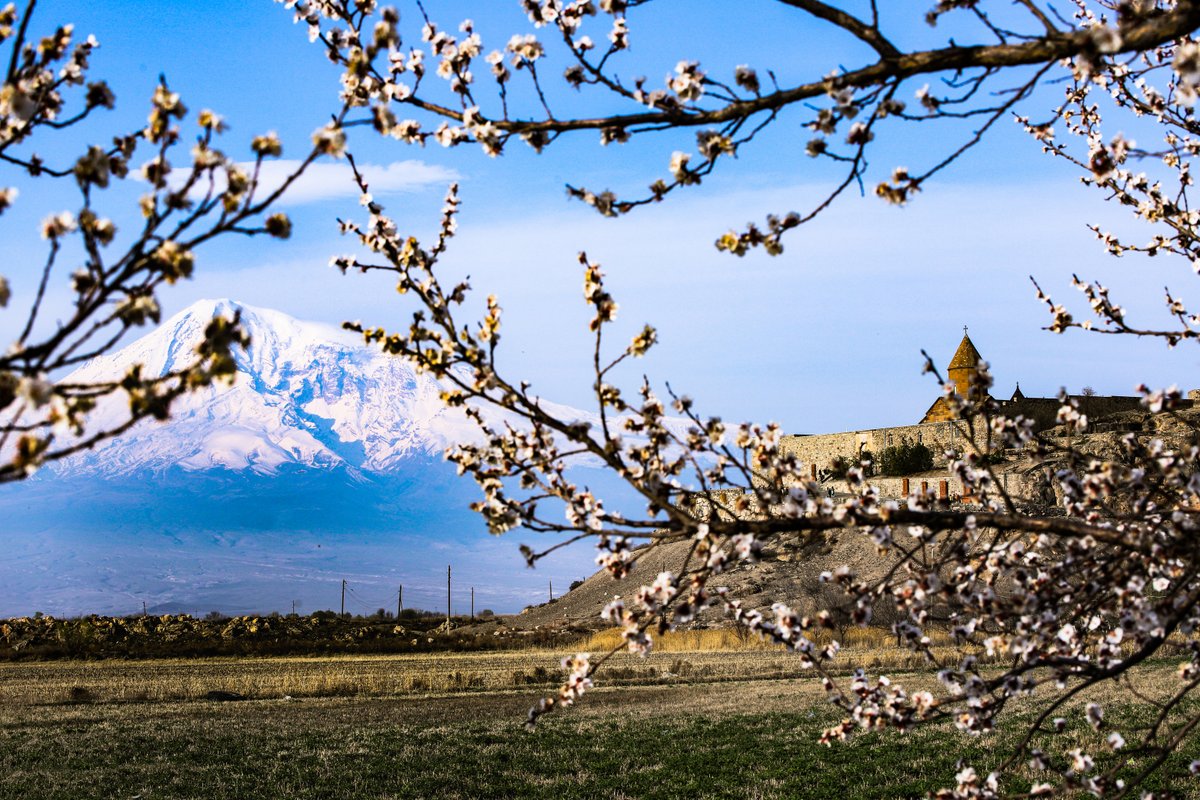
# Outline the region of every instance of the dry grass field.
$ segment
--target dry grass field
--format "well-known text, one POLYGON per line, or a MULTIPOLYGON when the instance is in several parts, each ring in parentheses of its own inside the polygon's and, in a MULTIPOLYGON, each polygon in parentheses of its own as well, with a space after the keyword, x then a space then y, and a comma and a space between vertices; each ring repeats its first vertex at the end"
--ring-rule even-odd
MULTIPOLYGON (((535 687, 554 688, 561 675, 562 652, 534 649, 496 652, 298 657, 231 657, 182 659, 70 661, 0 663, 0 704, 20 703, 177 701, 203 699, 212 691, 235 693, 250 699, 277 699, 285 697, 395 697, 434 692, 484 692, 535 687)), ((716 682, 804 677, 811 675, 783 650, 724 628, 664 634, 656 638, 655 651, 646 659, 619 651, 605 666, 598 683, 610 685, 716 682)), ((918 669, 924 665, 919 656, 889 646, 889 636, 870 630, 851 630, 844 650, 847 664, 859 664, 871 669, 918 669)), ((599 656, 620 643, 619 630, 609 629, 593 635, 576 649, 599 656)))
MULTIPOLYGON (((713 634, 691 639, 665 637, 659 652, 645 660, 620 655, 599 679, 600 686, 572 710, 548 716, 532 733, 523 727, 525 712, 538 695, 555 687, 560 654, 544 651, 413 656, 22 663, 0 665, 0 798, 398 798, 798 798, 913 797, 947 784, 963 757, 986 769, 1036 709, 1036 698, 1016 710, 1006 727, 992 737, 972 738, 942 726, 902 736, 876 732, 829 749, 816 743, 821 729, 836 718, 817 681, 796 671, 785 653, 762 649, 720 650, 713 634), (241 703, 203 700, 209 691, 235 692, 249 698, 241 703)), ((1100 692, 1113 720, 1138 720, 1145 712, 1115 685, 1100 692)), ((1091 748, 1097 736, 1076 712, 1071 714, 1071 742, 1091 748)), ((1173 665, 1163 663, 1143 672, 1143 689, 1166 684, 1173 665)), ((933 688, 933 675, 918 670, 903 676, 909 688, 933 688)), ((1169 766, 1177 772, 1200 753, 1200 743, 1193 743, 1169 766)), ((1200 797, 1194 784, 1158 783, 1185 796, 1200 797)), ((887 661, 889 651, 875 645, 872 657, 887 661)))
MULTIPOLYGON (((181 659, 138 661, 109 660, 90 662, 55 661, 0 664, 0 705, 72 702, 159 702, 203 699, 211 691, 231 692, 256 700, 308 697, 390 697, 453 692, 479 693, 539 687, 553 689, 561 677, 561 653, 537 650, 521 652, 452 653, 432 655, 181 659)), ((736 652, 711 650, 684 652, 668 648, 646 659, 621 653, 609 662, 603 682, 616 685, 677 682, 704 682, 803 676, 804 672, 784 652, 759 650, 736 652)))

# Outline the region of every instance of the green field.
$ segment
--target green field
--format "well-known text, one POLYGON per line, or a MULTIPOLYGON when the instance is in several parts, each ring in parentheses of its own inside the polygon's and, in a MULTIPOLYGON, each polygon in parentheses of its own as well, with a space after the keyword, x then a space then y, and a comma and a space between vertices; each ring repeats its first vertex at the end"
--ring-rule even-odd
MULTIPOLYGON (((1033 710, 1018 709, 1012 724, 993 737, 973 738, 942 727, 907 734, 873 733, 827 749, 816 742, 822 728, 835 718, 816 680, 772 677, 778 654, 665 654, 646 669, 723 659, 744 673, 755 660, 764 667, 758 676, 736 679, 715 669, 700 677, 626 675, 627 686, 593 691, 578 707, 546 717, 532 733, 523 727, 525 712, 544 687, 478 686, 438 692, 405 687, 404 674, 444 672, 531 675, 554 658, 549 653, 445 655, 437 663, 401 658, 236 660, 17 664, 0 667, 0 747, 0 797, 7 798, 420 798, 662 798, 685 797, 770 798, 859 798, 917 796, 950 783, 959 758, 986 770, 1033 710), (323 671, 330 687, 354 674, 372 689, 350 697, 338 692, 283 698, 265 677, 299 673, 315 688, 323 671), (234 703, 169 698, 168 685, 206 688, 259 685, 258 698, 234 703), (133 694, 141 669, 147 689, 140 698, 133 694), (127 694, 104 696, 106 684, 127 694), (399 676, 391 685, 381 681, 384 674, 399 676)), ((1165 778, 1157 782, 1187 796, 1200 796, 1190 781, 1180 784, 1165 778)), ((1199 748, 1193 743, 1168 766, 1178 773, 1199 748)), ((930 684, 929 675, 910 675, 913 686, 930 684)), ((1079 723, 1081 744, 1094 734, 1079 723)))

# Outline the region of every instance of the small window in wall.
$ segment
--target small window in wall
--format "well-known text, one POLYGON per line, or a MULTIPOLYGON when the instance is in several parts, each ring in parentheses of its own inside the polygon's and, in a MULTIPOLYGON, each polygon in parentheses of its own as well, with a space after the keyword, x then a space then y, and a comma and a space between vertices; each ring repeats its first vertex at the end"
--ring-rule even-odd
POLYGON ((886 446, 892 446, 893 442, 893 436, 890 432, 886 436, 886 446))
POLYGON ((923 442, 923 432, 918 430, 917 435, 917 444, 922 444, 923 442))

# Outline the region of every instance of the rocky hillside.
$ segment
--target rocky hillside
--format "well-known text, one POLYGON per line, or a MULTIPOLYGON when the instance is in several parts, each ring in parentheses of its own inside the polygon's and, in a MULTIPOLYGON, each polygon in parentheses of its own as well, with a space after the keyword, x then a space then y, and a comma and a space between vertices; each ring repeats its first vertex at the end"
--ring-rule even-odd
MULTIPOLYGON (((879 555, 873 542, 863 533, 850 530, 771 543, 756 564, 741 563, 722 575, 714 585, 726 587, 747 606, 766 611, 773 602, 784 601, 804 615, 825 607, 844 620, 844 613, 837 612, 845 598, 838 589, 818 580, 821 573, 846 565, 865 580, 880 576, 894 564, 894 557, 879 555)), ((572 591, 554 601, 527 609, 513 620, 516 625, 527 628, 598 628, 607 626, 600 618, 601 609, 615 596, 632 597, 640 586, 651 583, 661 570, 679 571, 683 566, 691 543, 683 542, 642 550, 634 569, 624 580, 614 581, 606 571, 597 572, 572 591)), ((1068 447, 1106 459, 1120 458, 1122 437, 1132 432, 1145 441, 1157 437, 1174 449, 1192 445, 1200 425, 1200 408, 1173 413, 1125 412, 1094 420, 1091 434, 1070 436, 1061 426, 1044 432, 1044 440, 1052 449, 1068 447)), ((1042 461, 1029 457, 1012 457, 996 466, 997 471, 1008 473, 1013 488, 1034 489, 1046 466, 1057 467, 1064 463, 1063 456, 1052 454, 1042 461)), ((695 627, 711 627, 726 624, 720 611, 709 610, 696 621, 695 627)), ((890 624, 895 612, 882 603, 874 608, 875 623, 890 624)), ((1044 513, 1055 514, 1052 485, 1047 493, 1025 504, 1044 503, 1044 513)), ((932 482, 945 476, 944 470, 914 476, 932 482)))
MULTIPOLYGON (((820 536, 791 538, 764 549, 758 563, 740 563, 721 575, 713 586, 725 586, 748 607, 768 609, 773 602, 784 601, 803 614, 813 614, 820 608, 835 609, 845 600, 840 591, 818 579, 821 573, 845 564, 867 579, 881 575, 891 563, 888 558, 880 556, 869 537, 856 531, 840 531, 820 536)), ((691 543, 680 542, 639 550, 636 565, 624 579, 614 580, 605 570, 595 573, 576 588, 554 601, 529 608, 512 619, 515 626, 523 627, 599 629, 607 625, 600 617, 601 610, 615 596, 632 597, 642 585, 649 584, 663 570, 679 571, 685 562, 691 543)), ((693 625, 699 628, 721 626, 725 621, 720 610, 708 610, 693 625)), ((875 610, 880 621, 887 621, 886 608, 875 610)))

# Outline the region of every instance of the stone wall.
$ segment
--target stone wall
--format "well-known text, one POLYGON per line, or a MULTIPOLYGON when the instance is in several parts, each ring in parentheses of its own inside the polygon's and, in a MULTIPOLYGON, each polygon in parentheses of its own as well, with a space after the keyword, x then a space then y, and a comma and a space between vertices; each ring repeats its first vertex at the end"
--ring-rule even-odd
POLYGON ((809 477, 816 477, 816 473, 829 468, 836 457, 857 458, 864 449, 877 456, 886 448, 904 443, 925 445, 933 452, 935 464, 945 465, 944 451, 949 448, 963 449, 965 443, 964 436, 952 422, 939 422, 819 435, 789 435, 781 438, 780 447, 783 452, 795 456, 805 464, 805 470, 809 477))
MULTIPOLYGON (((944 469, 903 477, 873 477, 866 479, 883 500, 903 500, 912 493, 923 492, 953 503, 971 505, 975 498, 965 494, 960 480, 944 469)), ((1030 501, 1053 504, 1056 500, 1052 489, 1049 498, 1045 495, 1045 482, 1039 479, 1042 473, 1022 471, 1020 466, 1010 471, 1004 464, 996 468, 996 480, 1017 502, 1030 501)), ((739 497, 748 494, 740 490, 716 490, 710 493, 715 502, 728 509, 734 508, 739 497)), ((696 496, 687 508, 701 519, 709 519, 712 512, 712 506, 706 499, 696 496)), ((832 492, 833 497, 844 497, 848 486, 842 481, 831 481, 822 486, 823 490, 832 492)), ((733 515, 721 513, 722 518, 729 519, 733 515)))
MULTIPOLYGON (((1057 414, 1061 404, 1057 398, 1023 398, 1018 400, 1001 402, 1002 413, 1011 418, 1019 415, 1035 420, 1035 431, 1044 430, 1057 424, 1057 414)), ((1091 420, 1116 413, 1143 410, 1140 397, 1126 396, 1094 396, 1072 395, 1071 399, 1077 401, 1080 412, 1086 415, 1091 420)), ((1183 402, 1186 407, 1191 405, 1191 400, 1183 402)))
MULTIPOLYGON (((936 496, 955 502, 971 503, 972 498, 964 495, 962 483, 958 478, 945 470, 905 477, 871 477, 867 482, 878 490, 879 496, 884 499, 903 499, 913 492, 922 491, 931 491, 936 496)), ((1001 471, 1002 467, 996 473, 997 482, 1016 500, 1040 500, 1040 484, 1021 473, 1001 471)))
POLYGON ((870 449, 870 431, 852 431, 838 433, 814 435, 788 435, 780 438, 780 452, 794 456, 804 465, 805 474, 812 478, 816 477, 814 470, 826 470, 836 457, 855 458, 865 448, 870 449))
MULTIPOLYGON (((855 458, 865 449, 878 456, 885 448, 902 444, 923 444, 933 452, 935 466, 945 467, 944 452, 948 449, 965 450, 965 438, 958 425, 948 420, 909 425, 826 434, 784 436, 781 441, 781 449, 804 463, 806 473, 811 477, 828 468, 836 457, 855 458)), ((1034 432, 1040 432, 1056 425, 1060 402, 1055 398, 1024 398, 1014 401, 1001 401, 1001 412, 1012 419, 1019 415, 1034 420, 1034 432)), ((1142 409, 1139 397, 1105 396, 1080 396, 1071 396, 1078 401, 1080 410, 1094 421, 1111 414, 1142 409)), ((977 438, 981 447, 987 431, 977 431, 977 438)), ((1193 405, 1189 399, 1184 405, 1193 405)))

